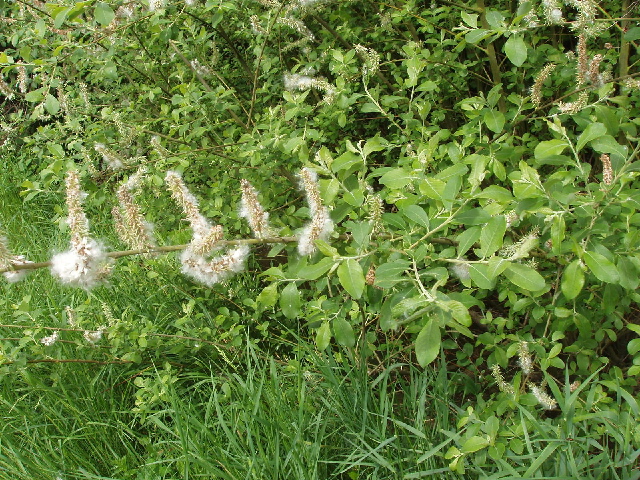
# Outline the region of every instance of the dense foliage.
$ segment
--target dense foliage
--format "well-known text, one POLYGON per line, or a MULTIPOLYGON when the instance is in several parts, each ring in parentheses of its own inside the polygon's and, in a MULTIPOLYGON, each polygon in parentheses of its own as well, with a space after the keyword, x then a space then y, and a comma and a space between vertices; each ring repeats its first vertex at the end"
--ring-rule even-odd
MULTIPOLYGON (((0 111, 2 176, 0 267, 14 281, 27 260, 53 263, 54 276, 67 279, 54 260, 71 251, 109 249, 117 259, 104 285, 96 271, 73 287, 57 284, 41 270, 19 283, 3 284, 0 366, 5 384, 20 380, 22 388, 4 392, 3 407, 12 410, 24 388, 24 399, 56 411, 47 400, 76 364, 105 366, 94 382, 110 382, 101 408, 128 412, 115 428, 117 461, 88 471, 85 458, 64 466, 25 462, 12 447, 3 451, 0 465, 17 478, 159 478, 207 475, 213 478, 416 478, 433 474, 490 478, 638 478, 640 339, 637 289, 640 283, 638 118, 640 93, 638 4, 628 1, 560 0, 484 2, 215 0, 83 1, 0 1, 0 111), (192 272, 202 262, 235 262, 239 244, 253 248, 243 271, 236 264, 213 279, 192 272), (252 191, 269 215, 269 229, 259 234, 251 221, 252 191), (232 443, 228 469, 207 457, 206 444, 232 443), (287 423, 287 408, 295 411, 305 435, 287 430, 281 448, 269 443, 287 423), (122 440, 137 435, 168 439, 167 449, 122 440), (254 458, 251 451, 253 434, 270 446, 254 458), (428 388, 437 388, 437 406, 424 410, 428 388), (231 441, 235 428, 261 430, 231 441), (318 451, 300 448, 311 431, 318 451), (188 243, 180 261, 165 253, 188 243), (354 397, 345 392, 340 375, 354 384, 354 397), (213 261, 209 244, 226 247, 213 261), (212 432, 199 438, 187 433, 207 427, 212 432), (361 435, 353 417, 363 407, 361 435), (325 400, 319 384, 341 401, 325 400), (269 402, 283 410, 269 418, 269 402), (258 427, 241 414, 253 410, 258 427), (273 457, 285 462, 267 470, 273 457), (206 285, 182 277, 181 269, 206 285), (179 403, 187 391, 194 403, 179 403)), ((18 446, 25 430, 10 421, 3 434, 18 446)), ((94 383, 80 391, 100 396, 94 383)))

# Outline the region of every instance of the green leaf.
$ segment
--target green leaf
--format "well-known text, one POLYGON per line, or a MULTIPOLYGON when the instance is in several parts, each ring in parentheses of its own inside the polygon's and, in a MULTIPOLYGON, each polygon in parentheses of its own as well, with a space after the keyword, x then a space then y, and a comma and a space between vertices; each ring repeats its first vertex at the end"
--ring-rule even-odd
POLYGON ((482 264, 469 264, 469 274, 474 283, 480 288, 490 290, 495 287, 495 280, 492 280, 487 273, 487 266, 482 264))
POLYGON ((45 89, 39 88, 35 90, 32 90, 25 95, 24 98, 27 102, 31 102, 33 103, 42 101, 44 97, 43 90, 45 89))
POLYGON ((419 189, 421 193, 429 198, 438 200, 442 200, 443 193, 445 189, 446 184, 442 181, 438 179, 426 177, 421 181, 419 185, 419 189))
POLYGON ((489 130, 495 133, 500 133, 503 129, 505 122, 505 116, 499 111, 491 109, 486 112, 484 116, 484 122, 489 130))
POLYGON ((521 37, 516 35, 512 35, 505 43, 504 47, 504 51, 508 58, 515 66, 519 67, 523 65, 527 58, 527 46, 525 42, 521 37))
POLYGON ((632 27, 634 28, 631 28, 624 34, 623 38, 625 41, 632 42, 637 40, 640 39, 640 27, 632 27))
POLYGON ((331 339, 331 334, 330 325, 328 321, 324 321, 318 329, 316 333, 316 339, 315 339, 317 350, 323 351, 329 346, 331 339))
POLYGON ((325 257, 316 264, 311 265, 307 265, 298 271, 298 275, 301 279, 310 280, 315 280, 326 273, 332 268, 335 263, 333 259, 328 257, 325 257))
POLYGON ((72 9, 73 8, 66 8, 59 10, 53 14, 54 16, 54 27, 58 29, 62 27, 62 26, 66 20, 68 15, 72 9))
POLYGON ((278 298, 277 283, 272 283, 263 289, 260 294, 256 298, 256 303, 265 307, 274 307, 278 298))
POLYGON ((637 338, 632 340, 627 344, 627 348, 630 355, 634 355, 640 351, 640 338, 637 338))
POLYGON ((301 306, 300 294, 294 282, 290 282, 282 291, 280 299, 280 307, 285 317, 289 319, 293 319, 297 318, 300 312, 300 304, 301 306))
POLYGON ((104 26, 108 26, 112 22, 115 17, 115 14, 109 5, 104 2, 97 2, 94 12, 95 19, 100 25, 104 26))
POLYGON ((401 259, 379 265, 375 272, 375 280, 374 285, 383 288, 389 288, 395 285, 396 283, 407 280, 403 273, 411 266, 411 262, 401 259))
POLYGON ((424 367, 436 359, 440 351, 441 341, 441 332, 438 323, 432 317, 422 329, 418 335, 415 344, 416 357, 420 366, 424 367))
POLYGON ((565 229, 566 229, 564 217, 561 215, 556 215, 553 219, 551 226, 551 233, 552 249, 553 253, 557 255, 560 254, 562 242, 565 237, 565 229))
MULTIPOLYGON (((368 157, 372 152, 383 151, 386 147, 380 143, 380 137, 377 135, 367 140, 362 150, 365 157, 368 157)), ((397 97, 400 98, 405 98, 403 97, 397 97)))
POLYGON ((588 125, 578 139, 576 146, 576 151, 580 151, 586 144, 593 140, 601 137, 607 133, 607 130, 604 124, 595 122, 588 125))
POLYGON ((338 266, 337 273, 340 283, 351 296, 355 299, 359 299, 363 292, 365 284, 365 279, 361 265, 355 259, 347 259, 338 266))
POLYGON ((564 140, 555 139, 553 140, 539 142, 536 146, 534 150, 534 155, 537 160, 541 160, 550 157, 560 155, 569 144, 564 140))
POLYGON ((348 170, 362 163, 362 160, 360 156, 350 151, 346 151, 334 160, 331 166, 332 171, 337 173, 342 170, 348 170))
POLYGON ((468 32, 465 36, 465 41, 471 44, 475 44, 479 42, 485 38, 491 35, 491 31, 483 29, 476 29, 468 32))
POLYGON ((637 268, 629 258, 628 256, 619 256, 617 263, 617 267, 620 277, 620 285, 627 290, 633 291, 638 288, 640 281, 638 274, 637 268))
POLYGON ((541 290, 545 287, 545 280, 536 270, 524 264, 512 263, 507 268, 504 273, 504 274, 511 282, 519 287, 529 291, 533 291, 533 292, 541 290))
POLYGON ((415 223, 422 226, 426 229, 429 229, 429 219, 427 214, 423 208, 417 205, 408 205, 402 209, 402 213, 408 218, 415 223))
POLYGON ((457 163, 441 171, 435 175, 435 178, 446 182, 451 179, 457 177, 461 177, 469 172, 469 167, 462 163, 457 163))
POLYGON ((44 107, 45 105, 45 108, 49 114, 54 115, 58 113, 60 109, 60 104, 58 100, 52 95, 47 93, 46 97, 44 107))
POLYGON ((491 218, 484 228, 482 229, 480 237, 480 249, 476 250, 476 253, 482 258, 487 258, 500 249, 503 243, 503 239, 506 229, 506 218, 502 215, 498 215, 491 218))
POLYGON ((348 347, 353 347, 355 344, 355 335, 351 324, 345 319, 340 317, 333 320, 333 327, 335 335, 335 338, 338 344, 348 347))
POLYGON ((456 241, 458 242, 457 251, 457 256, 460 257, 464 255, 478 240, 480 238, 481 230, 480 226, 475 226, 465 230, 461 234, 457 236, 456 241))
POLYGON ((575 299, 584 286, 585 278, 583 270, 579 260, 574 260, 564 270, 561 282, 561 289, 564 296, 569 300, 575 299))
POLYGON ((596 152, 601 153, 608 153, 616 155, 620 157, 620 159, 626 160, 628 155, 628 147, 625 145, 620 145, 612 136, 608 135, 604 135, 599 138, 597 138, 591 141, 591 146, 596 152))
POLYGON ((413 181, 414 177, 412 171, 401 168, 397 168, 399 169, 394 169, 387 172, 380 178, 379 182, 384 185, 391 189, 401 189, 407 186, 413 181))
POLYGON ((588 251, 584 253, 583 259, 596 278, 605 283, 618 283, 620 278, 619 273, 615 265, 609 260, 601 254, 596 252, 588 251))
POLYGON ((462 453, 473 453, 482 449, 489 445, 489 440, 485 438, 478 436, 472 436, 465 441, 462 445, 461 450, 462 453))
POLYGON ((489 259, 486 272, 489 277, 492 281, 505 271, 510 264, 510 262, 500 257, 494 256, 489 259))

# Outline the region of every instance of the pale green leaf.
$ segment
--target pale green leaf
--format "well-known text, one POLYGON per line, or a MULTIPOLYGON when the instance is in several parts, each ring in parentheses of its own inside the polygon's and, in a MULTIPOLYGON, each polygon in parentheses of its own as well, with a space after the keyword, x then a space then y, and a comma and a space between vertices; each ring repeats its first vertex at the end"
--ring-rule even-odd
POLYGON ((44 105, 46 110, 49 114, 54 115, 58 113, 60 109, 60 104, 57 98, 50 94, 46 95, 45 103, 44 105))
POLYGON ((487 266, 482 264, 469 264, 469 274, 473 282, 480 288, 489 290, 495 288, 495 280, 491 279, 487 273, 487 266))
POLYGON ((609 260, 601 254, 596 252, 588 251, 584 253, 584 261, 597 279, 606 283, 618 283, 620 278, 619 273, 615 265, 609 260))
POLYGON ((311 265, 307 265, 298 271, 298 275, 301 279, 310 280, 315 280, 326 273, 332 268, 335 263, 333 259, 328 257, 325 257, 316 264, 311 265))
POLYGON ((417 205, 409 205, 401 209, 403 214, 413 222, 427 229, 429 228, 429 219, 427 214, 425 210, 421 207, 417 205))
POLYGON ((355 346, 355 334, 353 330, 352 325, 345 319, 340 317, 333 320, 333 326, 336 342, 342 346, 351 347, 355 346))
POLYGON ((465 41, 468 43, 475 44, 479 42, 483 39, 487 37, 491 34, 491 30, 480 29, 476 29, 468 32, 465 36, 465 41))
POLYGON ((534 155, 537 160, 541 160, 550 157, 560 155, 569 145, 565 140, 555 139, 554 140, 544 141, 537 144, 534 150, 534 155))
POLYGON ((488 129, 495 133, 499 133, 503 130, 505 123, 505 116, 501 112, 497 110, 491 109, 486 112, 484 116, 484 122, 488 129))
POLYGON ((433 318, 428 320, 427 324, 422 328, 416 340, 415 345, 416 356, 420 366, 424 367, 434 361, 437 357, 440 351, 441 343, 441 332, 438 323, 433 318))
POLYGON ((374 285, 378 286, 382 288, 387 288, 391 287, 397 283, 408 279, 404 276, 404 272, 412 265, 409 261, 400 259, 390 262, 384 263, 377 268, 375 272, 375 280, 374 285))
POLYGON ((588 143, 593 140, 601 137, 607 133, 607 130, 604 124, 600 123, 590 123, 585 129, 578 139, 576 146, 576 151, 580 151, 588 143))
POLYGON ((287 285, 283 290, 280 297, 280 307, 283 314, 286 318, 291 319, 297 318, 300 312, 300 304, 301 306, 300 294, 294 282, 287 285))
POLYGON ((348 170, 354 167, 359 166, 362 162, 362 158, 358 155, 349 151, 346 151, 341 155, 334 160, 331 166, 332 171, 337 173, 342 170, 348 170))
POLYGON ((95 7, 94 14, 96 20, 100 25, 104 26, 108 26, 112 22, 115 17, 115 13, 114 12, 109 5, 104 2, 97 2, 95 7))
POLYGON ((457 236, 456 240, 458 243, 457 249, 457 253, 458 257, 462 256, 477 242, 480 237, 481 229, 478 225, 467 229, 457 236))
POLYGON ((384 185, 391 189, 401 189, 407 186, 412 182, 414 177, 412 171, 401 168, 397 168, 386 172, 380 179, 379 182, 384 185))
POLYGON ((331 334, 330 325, 328 321, 324 321, 318 329, 316 333, 316 337, 315 341, 316 343, 316 347, 321 351, 325 350, 329 346, 331 339, 331 334))
POLYGON ((502 215, 498 215, 491 218, 484 228, 482 229, 480 237, 480 248, 475 252, 482 258, 486 258, 490 256, 502 247, 503 239, 506 229, 506 218, 502 215))
POLYGON ((532 291, 539 291, 545 287, 545 280, 536 270, 526 265, 517 263, 511 263, 504 272, 504 274, 512 283, 525 290, 532 291))
POLYGON ((513 35, 508 38, 504 46, 504 51, 507 57, 515 66, 519 67, 523 65, 527 58, 527 45, 521 36, 513 35))
POLYGON ((347 259, 338 266, 337 273, 340 283, 351 296, 355 299, 359 299, 364 291, 365 281, 364 274, 361 265, 355 259, 347 259))
POLYGON ((445 189, 446 184, 442 181, 435 178, 431 178, 427 177, 422 180, 419 185, 419 189, 422 194, 429 198, 438 200, 442 200, 443 193, 445 189))
POLYGON ((464 441, 462 445, 461 452, 464 453, 472 453, 481 450, 489 445, 489 440, 483 437, 477 436, 473 436, 464 441))
POLYGON ((561 282, 561 290, 564 296, 569 300, 575 299, 584 286, 585 277, 579 260, 574 260, 564 270, 561 282))

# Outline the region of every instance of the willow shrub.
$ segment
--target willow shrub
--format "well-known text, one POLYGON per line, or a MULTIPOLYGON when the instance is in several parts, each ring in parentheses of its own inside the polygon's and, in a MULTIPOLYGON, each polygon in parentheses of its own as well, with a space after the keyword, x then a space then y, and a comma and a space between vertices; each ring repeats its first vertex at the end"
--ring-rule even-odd
MULTIPOLYGON (((471 375, 465 391, 482 410, 479 417, 461 416, 471 426, 447 455, 454 470, 463 471, 467 455, 498 457, 523 452, 515 439, 530 425, 518 408, 568 412, 578 404, 588 416, 621 396, 630 400, 640 368, 640 327, 635 316, 640 266, 638 246, 638 96, 637 47, 640 31, 631 21, 630 2, 596 4, 595 0, 501 2, 486 8, 483 2, 416 2, 259 1, 33 2, 0 2, 1 37, 3 158, 22 174, 21 187, 25 203, 62 189, 67 171, 81 172, 88 215, 136 208, 137 231, 120 231, 139 241, 144 225, 155 224, 157 251, 195 239, 163 186, 167 170, 178 172, 198 205, 198 214, 220 225, 242 243, 250 234, 245 207, 239 209, 242 182, 252 185, 269 217, 270 236, 255 239, 259 253, 248 261, 253 274, 198 290, 198 300, 215 298, 216 328, 202 325, 162 333, 195 338, 226 337, 233 345, 245 324, 266 343, 301 327, 320 351, 345 347, 374 362, 380 352, 425 366, 440 358, 471 375), (122 187, 143 166, 146 172, 129 207, 122 199, 122 187), (318 193, 314 201, 299 185, 300 168, 318 177, 318 193), (501 430, 497 418, 511 418, 513 428, 501 430)), ((146 339, 141 326, 124 320, 103 318, 107 358, 143 361, 146 342, 122 342, 122 334, 146 339)), ((24 268, 15 234, 6 231, 5 269, 24 268)), ((3 347, 5 361, 20 364, 34 351, 25 340, 16 348, 3 347)), ((136 263, 123 258, 115 267, 117 278, 135 282, 136 263)), ((167 262, 152 256, 147 261, 168 271, 167 262)), ((69 311, 84 307, 79 293, 69 311)), ((156 350, 168 339, 155 336, 156 350)), ((50 356, 51 344, 37 354, 50 356)))

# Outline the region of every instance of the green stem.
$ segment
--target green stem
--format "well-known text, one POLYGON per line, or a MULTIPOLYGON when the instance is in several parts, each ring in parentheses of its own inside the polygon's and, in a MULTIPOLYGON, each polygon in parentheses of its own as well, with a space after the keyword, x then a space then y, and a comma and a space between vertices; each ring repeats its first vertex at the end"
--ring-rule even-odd
MULTIPOLYGON (((630 23, 628 19, 624 19, 621 23, 621 44, 618 57, 618 74, 621 78, 628 74, 629 63, 630 46, 629 42, 625 40, 624 36, 627 29, 630 23)), ((623 16, 627 14, 630 4, 630 0, 623 0, 622 4, 622 8, 623 16)))
MULTIPOLYGON (((494 86, 502 83, 501 72, 493 41, 490 41, 486 48, 486 51, 489 61, 492 74, 492 78, 494 86)), ((484 29, 490 30, 491 28, 486 18, 486 10, 484 0, 477 0, 476 2, 478 10, 482 12, 480 16, 481 24, 484 29)), ((507 110, 505 99, 501 96, 498 102, 499 111, 505 114, 507 110)))

